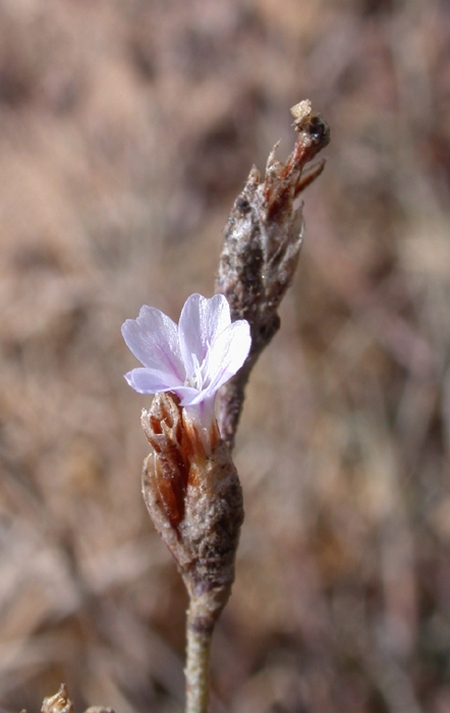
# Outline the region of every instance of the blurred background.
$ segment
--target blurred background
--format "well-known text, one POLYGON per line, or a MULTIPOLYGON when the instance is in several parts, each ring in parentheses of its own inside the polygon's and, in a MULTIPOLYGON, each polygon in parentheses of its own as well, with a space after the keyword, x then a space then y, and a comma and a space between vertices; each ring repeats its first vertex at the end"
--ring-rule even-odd
POLYGON ((118 713, 177 713, 182 710, 185 594, 172 560, 154 532, 140 495, 140 467, 148 449, 139 424, 140 409, 150 402, 127 387, 122 374, 137 364, 121 340, 120 325, 146 302, 177 318, 186 297, 195 290, 211 296, 226 217, 254 162, 262 170, 272 145, 281 138, 278 156, 284 160, 295 142, 289 107, 306 97, 331 125, 326 171, 305 194, 306 236, 297 277, 281 309, 282 327, 252 374, 235 454, 243 485, 246 510, 233 595, 219 623, 213 648, 213 713, 450 713, 450 490, 448 457, 450 430, 450 4, 441 0, 129 0, 0 0, 0 705, 11 711, 39 711, 42 699, 66 682, 79 713, 87 705, 113 706, 118 713))

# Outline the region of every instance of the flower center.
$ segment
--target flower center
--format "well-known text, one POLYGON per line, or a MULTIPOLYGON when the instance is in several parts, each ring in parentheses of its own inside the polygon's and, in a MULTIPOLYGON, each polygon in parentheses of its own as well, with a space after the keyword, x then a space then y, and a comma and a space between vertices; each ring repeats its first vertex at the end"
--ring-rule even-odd
POLYGON ((185 385, 196 389, 199 391, 201 391, 203 387, 203 377, 200 364, 196 355, 193 352, 191 355, 194 368, 194 373, 190 377, 185 380, 185 385))

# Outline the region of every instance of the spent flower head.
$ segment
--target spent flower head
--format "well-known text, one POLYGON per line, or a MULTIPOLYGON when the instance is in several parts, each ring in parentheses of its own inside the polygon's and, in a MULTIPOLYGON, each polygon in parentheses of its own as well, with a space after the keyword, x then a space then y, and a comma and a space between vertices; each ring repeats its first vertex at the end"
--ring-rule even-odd
POLYGON ((160 392, 173 392, 188 415, 206 427, 214 417, 214 403, 216 394, 220 387, 240 369, 248 355, 251 345, 250 326, 246 320, 231 321, 229 304, 224 295, 218 294, 208 299, 199 294, 192 294, 186 301, 182 309, 178 325, 160 310, 146 305, 142 307, 136 320, 127 319, 122 326, 122 334, 127 345, 144 367, 134 369, 124 376, 127 381, 138 393, 153 394, 160 392))

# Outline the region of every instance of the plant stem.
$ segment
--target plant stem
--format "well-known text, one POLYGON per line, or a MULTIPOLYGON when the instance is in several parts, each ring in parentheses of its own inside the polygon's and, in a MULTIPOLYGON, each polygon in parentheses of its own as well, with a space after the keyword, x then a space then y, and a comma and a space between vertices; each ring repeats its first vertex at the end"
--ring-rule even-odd
POLYGON ((191 603, 187 616, 187 655, 185 672, 186 680, 186 713, 207 713, 210 683, 209 676, 211 645, 214 623, 204 617, 199 617, 191 603))

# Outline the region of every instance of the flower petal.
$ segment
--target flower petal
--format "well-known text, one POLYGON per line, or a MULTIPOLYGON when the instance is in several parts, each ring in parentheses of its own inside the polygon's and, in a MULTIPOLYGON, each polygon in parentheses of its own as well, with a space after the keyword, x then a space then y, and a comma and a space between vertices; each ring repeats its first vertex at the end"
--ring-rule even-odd
POLYGON ((214 418, 215 395, 204 398, 200 401, 193 402, 189 404, 184 405, 185 412, 188 419, 195 421, 202 426, 208 428, 214 418))
POLYGON ((193 387, 185 386, 178 386, 172 389, 171 389, 180 399, 180 404, 182 407, 197 403, 203 399, 202 393, 204 393, 193 387))
POLYGON ((197 420, 206 427, 214 417, 215 396, 219 388, 240 369, 249 353, 251 344, 250 327, 247 321, 243 320, 231 323, 229 306, 225 297, 219 294, 210 299, 195 293, 189 297, 183 308, 178 326, 159 310, 148 306, 142 308, 136 320, 126 320, 121 329, 126 343, 132 352, 145 367, 134 369, 124 376, 128 382, 138 393, 147 394, 168 391, 175 392, 190 419, 197 420))
POLYGON ((204 372, 208 383, 207 392, 212 393, 216 391, 239 370, 244 363, 249 353, 251 345, 250 324, 245 320, 239 320, 233 323, 216 338, 208 354, 204 368, 204 372))
POLYGON ((122 326, 122 334, 125 341, 130 350, 145 367, 162 371, 175 375, 179 381, 184 381, 185 375, 178 338, 178 329, 176 324, 166 315, 158 309, 143 305, 136 320, 128 319, 122 326))
POLYGON ((223 294, 218 294, 208 299, 199 294, 193 294, 186 301, 181 313, 179 323, 179 341, 187 378, 195 373, 196 364, 192 357, 193 353, 197 358, 200 366, 206 357, 209 349, 219 334, 225 330, 231 323, 229 303, 223 294))
POLYGON ((142 394, 153 394, 162 391, 175 391, 180 384, 180 380, 174 375, 157 369, 145 368, 136 368, 126 374, 125 378, 129 385, 138 392, 142 394))

